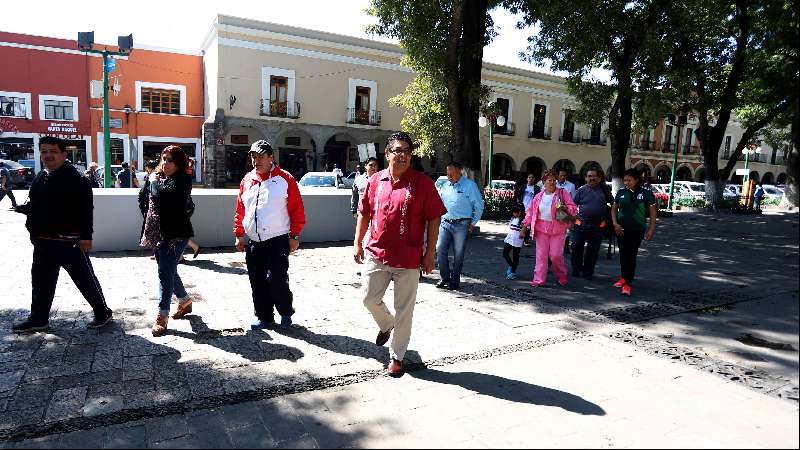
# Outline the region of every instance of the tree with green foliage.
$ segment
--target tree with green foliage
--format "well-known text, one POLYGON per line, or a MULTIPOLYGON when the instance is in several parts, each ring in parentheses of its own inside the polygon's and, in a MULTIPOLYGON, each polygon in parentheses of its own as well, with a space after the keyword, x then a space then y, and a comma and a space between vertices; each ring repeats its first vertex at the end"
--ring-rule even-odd
POLYGON ((653 126, 662 113, 660 97, 663 79, 657 75, 664 72, 668 54, 664 45, 666 16, 670 3, 666 0, 642 1, 615 0, 599 3, 593 0, 509 0, 503 3, 513 12, 523 14, 522 24, 540 27, 539 33, 529 38, 529 48, 520 56, 540 66, 549 63, 551 69, 568 72, 568 90, 578 101, 577 120, 584 123, 597 123, 607 118, 609 135, 611 143, 612 177, 614 188, 621 186, 621 176, 625 169, 631 134, 635 127, 653 126), (593 69, 610 70, 611 78, 607 83, 588 77, 593 69))
POLYGON ((368 13, 378 18, 378 23, 368 28, 368 32, 397 39, 407 52, 403 62, 419 75, 393 103, 407 108, 409 114, 402 125, 421 139, 423 148, 428 151, 443 143, 446 135, 451 158, 472 169, 479 169, 481 165, 479 133, 477 122, 482 95, 486 91, 481 86, 481 76, 483 49, 494 36, 493 22, 488 12, 498 2, 486 0, 372 0, 368 13))
MULTIPOLYGON (((697 0, 690 2, 674 2, 670 11, 670 35, 667 41, 673 43, 674 50, 666 77, 672 99, 698 114, 699 125, 695 132, 704 157, 707 198, 717 206, 722 200, 722 190, 744 149, 748 145, 771 136, 773 141, 779 133, 768 133, 768 128, 787 128, 791 122, 792 106, 797 102, 798 84, 797 13, 795 6, 789 1, 753 0, 697 0), (719 168, 719 152, 730 121, 734 116, 746 129, 724 166, 719 168)), ((796 187, 794 196, 796 205, 796 187)))

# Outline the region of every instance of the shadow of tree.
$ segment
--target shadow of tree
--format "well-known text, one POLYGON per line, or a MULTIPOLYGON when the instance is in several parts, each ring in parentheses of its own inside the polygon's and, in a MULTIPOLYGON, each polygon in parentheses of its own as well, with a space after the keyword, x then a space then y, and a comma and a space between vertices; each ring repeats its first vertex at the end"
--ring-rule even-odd
POLYGON ((604 410, 596 404, 586 400, 579 396, 562 391, 494 375, 471 372, 445 372, 432 369, 426 369, 418 371, 409 372, 409 376, 437 383, 456 385, 480 394, 512 402, 558 407, 577 414, 602 416, 606 414, 604 410))

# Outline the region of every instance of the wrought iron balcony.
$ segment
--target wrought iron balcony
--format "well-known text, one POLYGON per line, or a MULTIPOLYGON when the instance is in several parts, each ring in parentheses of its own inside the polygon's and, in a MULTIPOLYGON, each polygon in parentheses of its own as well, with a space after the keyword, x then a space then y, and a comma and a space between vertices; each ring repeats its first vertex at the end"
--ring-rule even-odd
POLYGON ((690 144, 684 144, 682 147, 683 151, 682 149, 683 154, 693 154, 698 153, 695 151, 695 147, 694 147, 690 144))
POLYGON ((607 141, 605 137, 603 136, 591 136, 590 138, 586 139, 583 140, 584 143, 590 145, 594 145, 605 146, 607 141))
POLYGON ((506 123, 503 127, 497 126, 495 126, 494 131, 494 133, 504 135, 510 136, 514 136, 515 134, 515 124, 510 122, 506 122, 506 123))
POLYGON ((576 144, 581 142, 581 136, 578 130, 573 129, 571 132, 568 130, 563 130, 559 137, 559 141, 562 142, 576 143, 576 144))
POLYGON ((640 146, 643 151, 656 151, 655 141, 646 140, 642 140, 641 142, 640 140, 640 146))
POLYGON ((675 152, 677 144, 673 143, 666 142, 661 144, 661 148, 660 149, 662 153, 666 153, 671 154, 675 152))
POLYGON ((551 135, 552 127, 534 126, 529 130, 528 138, 536 139, 551 140, 551 135))
POLYGON ((351 124, 357 124, 375 126, 380 126, 381 122, 381 111, 375 110, 367 110, 352 108, 347 108, 347 116, 346 123, 351 124))
POLYGON ((260 115, 262 116, 286 118, 297 119, 300 115, 300 106, 298 102, 288 102, 272 101, 264 99, 261 99, 260 115))

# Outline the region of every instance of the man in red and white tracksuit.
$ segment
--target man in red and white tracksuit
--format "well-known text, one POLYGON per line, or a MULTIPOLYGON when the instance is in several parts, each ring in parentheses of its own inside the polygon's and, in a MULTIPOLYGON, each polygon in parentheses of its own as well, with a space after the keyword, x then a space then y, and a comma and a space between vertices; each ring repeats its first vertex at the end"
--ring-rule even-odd
POLYGON ((294 312, 288 275, 289 257, 299 246, 299 236, 305 223, 304 207, 297 183, 291 174, 281 169, 274 162, 273 148, 266 140, 259 140, 252 144, 249 154, 254 168, 243 177, 237 198, 233 229, 237 251, 246 251, 246 261, 251 287, 256 319, 250 329, 261 329, 275 323, 273 308, 281 315, 281 327, 289 327, 292 323, 291 317, 294 312), (245 242, 245 233, 250 241, 245 242))

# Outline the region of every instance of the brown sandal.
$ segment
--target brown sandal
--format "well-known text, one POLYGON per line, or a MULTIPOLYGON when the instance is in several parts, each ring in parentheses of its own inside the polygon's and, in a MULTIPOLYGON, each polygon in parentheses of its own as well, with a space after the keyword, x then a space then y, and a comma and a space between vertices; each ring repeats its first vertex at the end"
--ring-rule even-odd
POLYGON ((166 333, 169 316, 165 315, 161 315, 159 314, 156 319, 151 331, 154 337, 162 336, 166 333))
POLYGON ((183 318, 187 314, 192 313, 192 299, 188 298, 187 300, 179 304, 176 312, 172 316, 173 319, 179 319, 183 318))

